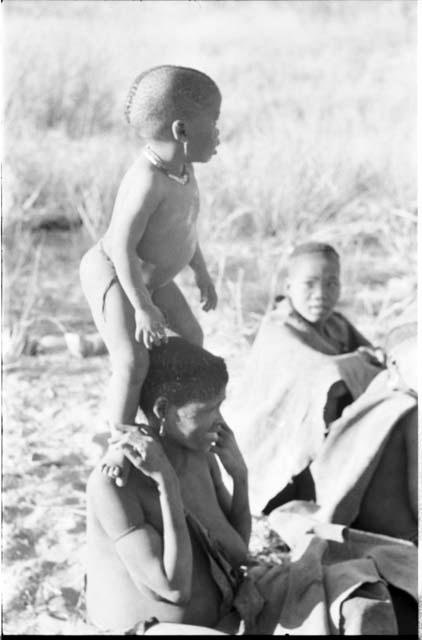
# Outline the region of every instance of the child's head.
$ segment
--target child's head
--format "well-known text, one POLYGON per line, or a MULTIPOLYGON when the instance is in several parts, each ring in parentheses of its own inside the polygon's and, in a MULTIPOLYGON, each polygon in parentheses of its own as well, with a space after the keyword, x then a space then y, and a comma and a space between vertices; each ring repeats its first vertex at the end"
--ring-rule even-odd
POLYGON ((391 329, 386 338, 385 350, 387 354, 389 368, 393 375, 393 381, 395 385, 401 388, 409 388, 417 391, 417 371, 418 357, 417 348, 417 322, 406 322, 391 329))
POLYGON ((186 142, 192 161, 205 161, 211 157, 217 144, 218 132, 216 125, 221 105, 221 94, 215 82, 205 74, 194 69, 170 65, 163 65, 145 71, 136 78, 129 92, 125 111, 126 119, 136 130, 139 136, 146 140, 160 140, 164 141, 175 140, 186 142))
POLYGON ((224 360, 198 346, 194 345, 179 337, 169 337, 168 342, 155 347, 151 350, 149 369, 141 391, 140 406, 148 417, 154 421, 164 420, 168 433, 172 439, 181 442, 185 446, 196 448, 209 448, 211 444, 210 434, 222 419, 219 409, 224 398, 228 375, 224 360))
POLYGON ((316 323, 329 317, 338 301, 340 294, 340 259, 338 254, 332 246, 324 243, 314 242, 309 242, 297 246, 289 256, 286 286, 286 291, 293 307, 302 317, 312 323, 316 323))

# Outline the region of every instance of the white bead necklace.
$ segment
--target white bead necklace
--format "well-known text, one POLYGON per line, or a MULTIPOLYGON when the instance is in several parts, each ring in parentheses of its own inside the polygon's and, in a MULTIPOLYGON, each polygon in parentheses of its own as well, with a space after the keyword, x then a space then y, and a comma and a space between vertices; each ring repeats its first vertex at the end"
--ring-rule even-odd
POLYGON ((164 162, 156 152, 148 145, 144 147, 143 152, 146 158, 155 166, 164 173, 169 178, 173 180, 182 185, 186 185, 189 179, 189 175, 186 169, 186 165, 183 165, 182 175, 178 176, 170 172, 166 166, 164 162))

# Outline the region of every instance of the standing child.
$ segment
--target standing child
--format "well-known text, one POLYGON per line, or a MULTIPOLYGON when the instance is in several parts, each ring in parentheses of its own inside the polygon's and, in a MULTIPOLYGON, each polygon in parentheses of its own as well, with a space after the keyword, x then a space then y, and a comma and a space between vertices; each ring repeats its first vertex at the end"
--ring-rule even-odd
MULTIPOLYGON (((205 312, 216 307, 217 296, 198 242, 196 224, 199 208, 199 197, 192 162, 209 162, 216 150, 219 132, 216 125, 221 105, 221 94, 216 84, 206 75, 194 69, 163 64, 139 75, 130 89, 125 112, 129 124, 133 126, 143 143, 142 151, 124 176, 117 195, 109 226, 101 240, 84 255, 80 269, 81 283, 95 322, 109 351, 112 368, 112 377, 109 391, 108 416, 112 436, 121 424, 134 424, 142 385, 149 365, 148 350, 166 340, 166 326, 192 343, 202 345, 203 333, 174 278, 188 264, 193 270, 205 312)), ((110 448, 102 469, 121 486, 125 484, 129 466, 123 455, 110 448)))

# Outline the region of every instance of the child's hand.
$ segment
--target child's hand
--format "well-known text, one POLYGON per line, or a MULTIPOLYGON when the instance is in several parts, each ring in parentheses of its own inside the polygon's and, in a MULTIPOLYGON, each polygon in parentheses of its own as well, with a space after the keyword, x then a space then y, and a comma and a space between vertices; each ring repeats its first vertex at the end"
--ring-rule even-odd
POLYGON ((160 309, 154 305, 151 306, 144 309, 137 309, 135 312, 135 319, 136 325, 135 334, 135 338, 138 343, 142 341, 147 349, 151 349, 154 344, 159 345, 162 341, 167 342, 167 337, 165 329, 166 325, 166 321, 160 309))
POLYGON ((203 303, 202 307, 204 311, 208 311, 216 308, 217 304, 217 294, 213 283, 210 276, 207 271, 204 271, 196 274, 196 283, 199 289, 200 293, 200 299, 201 303, 203 303))

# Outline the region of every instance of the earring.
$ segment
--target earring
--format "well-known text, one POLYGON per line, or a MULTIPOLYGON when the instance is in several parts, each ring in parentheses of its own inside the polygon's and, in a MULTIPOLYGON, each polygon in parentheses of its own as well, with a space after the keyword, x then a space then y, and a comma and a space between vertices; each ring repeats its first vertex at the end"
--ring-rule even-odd
POLYGON ((183 141, 183 150, 185 158, 187 158, 187 152, 188 142, 186 138, 183 141))
POLYGON ((164 418, 163 417, 160 421, 159 430, 159 435, 161 438, 164 434, 164 431, 166 419, 164 418))

